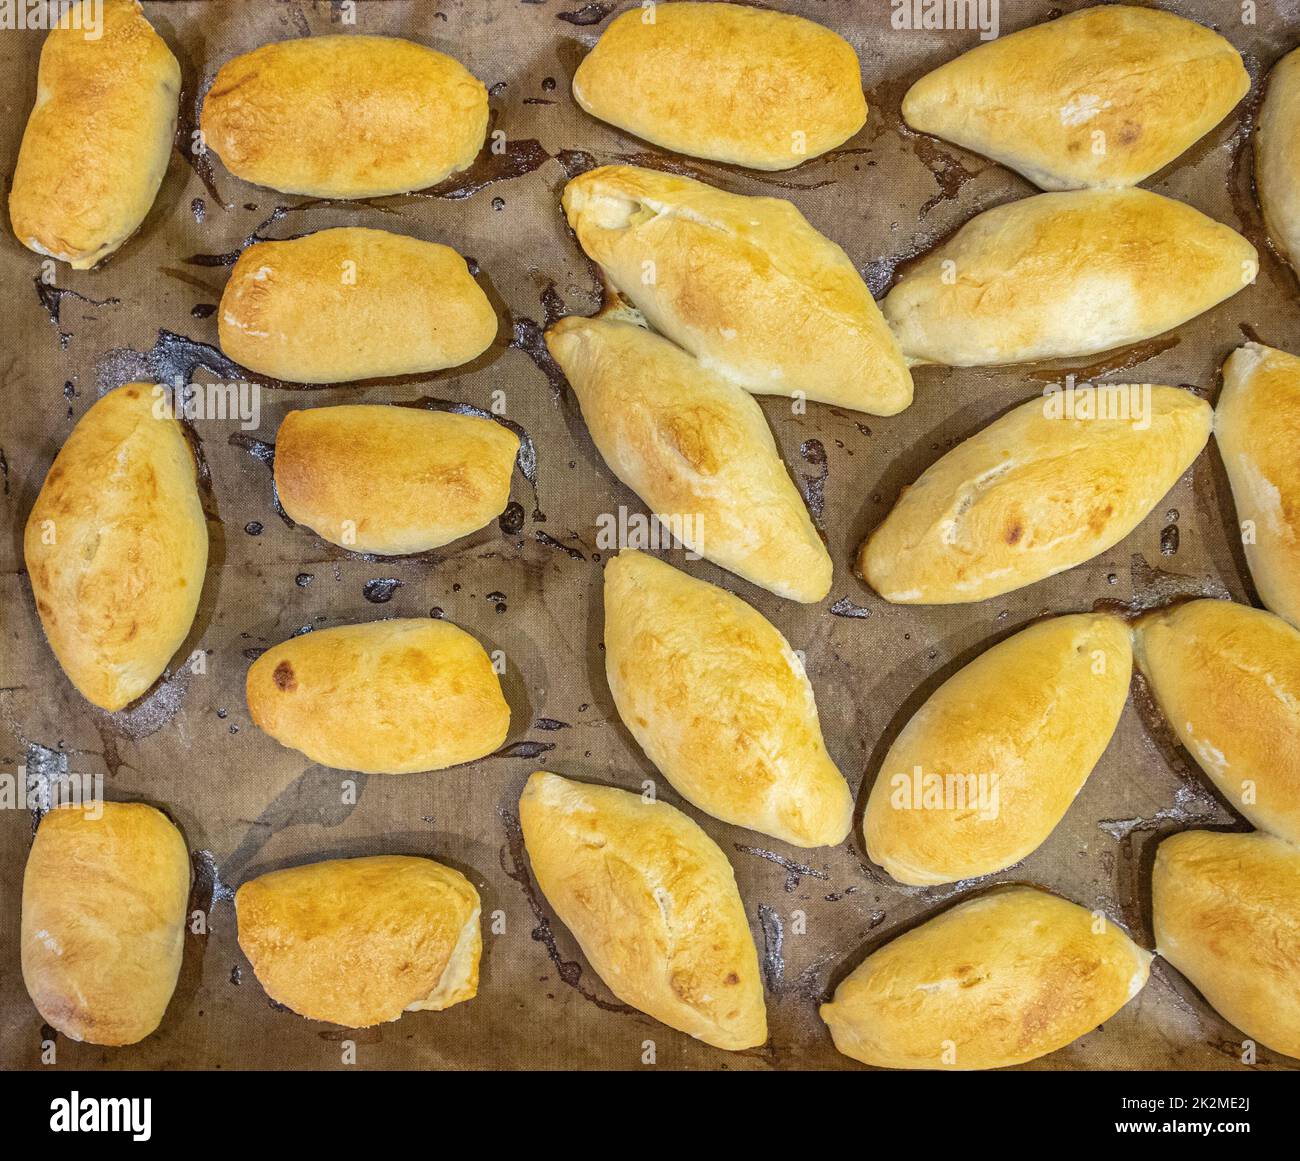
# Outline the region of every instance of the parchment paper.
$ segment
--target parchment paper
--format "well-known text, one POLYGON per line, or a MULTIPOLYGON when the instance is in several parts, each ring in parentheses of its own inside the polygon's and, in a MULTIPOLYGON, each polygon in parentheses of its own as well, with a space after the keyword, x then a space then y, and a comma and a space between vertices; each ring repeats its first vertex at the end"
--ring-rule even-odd
MULTIPOLYGON (((514 818, 521 785, 535 767, 631 788, 656 774, 618 720, 603 675, 598 514, 643 508, 601 463, 561 376, 540 355, 539 328, 559 313, 593 313, 600 285, 564 223, 558 197, 569 172, 616 160, 680 167, 732 191, 787 196, 846 250, 879 296, 897 267, 983 209, 1036 191, 1001 166, 904 130, 898 102, 913 79, 976 43, 977 31, 893 31, 885 2, 781 0, 849 37, 859 52, 871 111, 866 129, 835 154, 769 178, 663 154, 581 113, 568 93, 574 67, 608 22, 607 6, 569 0, 376 2, 340 3, 147 2, 146 12, 183 64, 185 110, 167 180, 142 231, 96 272, 58 271, 55 287, 40 287, 41 260, 0 230, 4 540, 0 540, 0 770, 103 774, 108 797, 152 801, 177 819, 196 858, 193 909, 206 913, 206 933, 188 935, 181 979, 160 1030, 136 1046, 111 1050, 55 1038, 56 1067, 342 1069, 344 1041, 355 1042, 358 1068, 640 1068, 648 1039, 660 1069, 858 1068, 835 1051, 815 1007, 866 952, 983 884, 905 889, 868 864, 857 833, 842 847, 802 852, 687 809, 731 856, 766 970, 771 1041, 757 1051, 723 1054, 625 1008, 592 972, 532 884, 514 818), (111 717, 85 704, 62 675, 43 638, 22 564, 21 528, 54 454, 100 390, 132 377, 194 372, 200 382, 229 379, 214 355, 217 304, 231 257, 251 235, 279 238, 338 224, 366 224, 445 242, 472 258, 503 321, 497 344, 472 366, 420 379, 314 390, 262 389, 259 428, 209 418, 192 425, 206 465, 212 551, 200 612, 180 660, 201 649, 206 672, 178 668, 140 707, 111 717), (267 41, 334 32, 404 35, 456 55, 490 87, 494 122, 509 144, 442 195, 326 205, 245 185, 214 161, 209 182, 188 158, 195 97, 224 60, 267 41), (231 889, 257 872, 314 859, 385 852, 429 855, 463 870, 482 892, 485 946, 479 997, 442 1013, 416 1013, 367 1032, 320 1025, 271 1006, 237 947, 231 889), (427 616, 436 609, 506 655, 513 728, 504 754, 440 774, 368 778, 315 767, 250 724, 242 691, 249 658, 301 629, 395 616, 427 616), (510 518, 419 559, 365 560, 335 549, 276 515, 268 467, 255 455, 288 409, 348 402, 447 400, 488 407, 496 390, 536 446, 536 490, 517 472, 510 518)), ((1091 609, 1099 600, 1143 605, 1185 590, 1253 599, 1221 462, 1213 444, 1143 524, 1110 553, 1046 582, 975 606, 903 608, 883 604, 851 572, 855 548, 909 482, 944 451, 1071 369, 1057 365, 976 370, 919 369, 915 405, 894 419, 763 399, 781 449, 818 515, 836 565, 833 593, 818 607, 781 601, 703 562, 685 567, 751 601, 805 652, 829 749, 861 801, 891 740, 928 694, 965 662, 1039 615, 1091 609)), ((1067 816, 1041 850, 993 880, 1033 882, 1109 912, 1150 948, 1149 869, 1159 838, 1195 824, 1245 829, 1167 736, 1137 688, 1111 745, 1067 816)), ((1076 372, 1192 386, 1213 399, 1223 358, 1249 336, 1300 352, 1300 287, 1266 245, 1253 195, 1248 139, 1259 88, 1220 127, 1147 184, 1243 231, 1263 253, 1257 284, 1166 338, 1076 372)), ((1029 1068, 1239 1068, 1240 1036, 1169 966, 1158 961, 1145 992, 1101 1028, 1029 1068)), ((0 1065, 39 1068, 45 1028, 22 988, 18 950, 21 881, 34 818, 24 810, 0 810, 0 1065)), ((1218 27, 1244 54, 1255 81, 1300 38, 1297 0, 1259 0, 1256 25, 1241 25, 1238 4, 1188 0, 1166 6, 1218 27)), ((33 94, 41 31, 0 32, 0 159, 8 182, 33 94)), ((1008 32, 1078 6, 1002 0, 1001 29, 1008 32)), ((1299 1067, 1261 1047, 1256 1068, 1299 1067)))

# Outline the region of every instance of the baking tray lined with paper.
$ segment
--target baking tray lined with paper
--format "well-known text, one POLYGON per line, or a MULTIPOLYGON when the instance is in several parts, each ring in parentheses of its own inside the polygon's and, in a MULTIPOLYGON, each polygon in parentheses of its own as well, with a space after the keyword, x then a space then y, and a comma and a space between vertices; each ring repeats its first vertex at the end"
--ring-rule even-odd
MULTIPOLYGON (((853 573, 858 547, 908 485, 943 453, 1064 376, 1183 385, 1213 402, 1224 358, 1246 340, 1300 348, 1300 285, 1269 246, 1252 186, 1251 136, 1264 74, 1300 38, 1300 7, 1292 0, 1259 3, 1254 24, 1206 0, 1174 7, 1224 34, 1242 53, 1253 84, 1242 104, 1183 155, 1142 184, 1240 231, 1261 255, 1258 279, 1226 302, 1158 339, 1085 360, 980 368, 916 367, 914 404, 890 418, 764 396, 759 402, 835 564, 831 593, 815 605, 784 601, 710 564, 670 551, 669 562, 752 603, 805 658, 828 748, 855 795, 854 833, 836 848, 800 849, 718 821, 683 803, 621 724, 605 680, 601 596, 605 518, 646 509, 606 468, 541 333, 562 315, 594 315, 608 294, 566 224, 559 198, 567 181, 599 164, 628 163, 683 173, 733 192, 785 197, 846 252, 878 299, 901 270, 979 212, 1038 192, 1006 167, 906 128, 899 103, 914 80, 979 42, 979 30, 895 28, 888 5, 790 0, 778 6, 835 29, 858 50, 869 110, 866 126, 843 146, 794 169, 767 175, 663 152, 583 113, 569 94, 574 70, 611 19, 616 6, 521 2, 147 3, 144 7, 182 65, 181 123, 163 187, 142 229, 100 268, 42 277, 42 262, 6 231, 0 254, 5 299, 4 632, 0 694, 4 768, 40 782, 70 771, 103 777, 106 797, 157 804, 181 826, 196 869, 180 981, 160 1029, 137 1045, 112 1050, 74 1042, 43 1027, 17 971, 21 884, 34 823, 29 811, 0 810, 0 915, 9 967, 0 980, 0 1064, 38 1068, 52 1041, 57 1066, 99 1068, 338 1068, 351 1041, 361 1068, 639 1068, 651 1040, 658 1068, 854 1068, 834 1047, 816 1008, 868 952, 989 883, 1033 883, 1119 920, 1142 947, 1152 948, 1150 882, 1156 844, 1179 829, 1247 829, 1168 731, 1139 678, 1103 758, 1048 841, 1020 864, 982 880, 929 888, 901 886, 867 860, 860 833, 864 802, 890 744, 927 697, 971 659, 1045 614, 1147 608, 1183 594, 1254 599, 1224 468, 1214 441, 1135 531, 1107 553, 1042 582, 973 605, 886 604, 853 573), (133 379, 255 383, 242 414, 192 420, 211 546, 198 617, 172 671, 140 702, 113 715, 93 709, 70 687, 45 643, 23 564, 22 529, 52 458, 98 393, 133 379), (518 797, 535 768, 634 790, 647 780, 703 827, 731 860, 762 964, 770 1030, 765 1046, 727 1054, 667 1028, 615 999, 538 889, 522 845, 518 797), (336 32, 404 36, 453 55, 488 86, 492 130, 505 141, 448 182, 418 194, 345 202, 282 195, 246 184, 190 149, 200 98, 221 63, 266 42, 336 32), (328 387, 256 380, 219 353, 215 309, 232 264, 246 245, 344 225, 381 228, 448 245, 464 256, 501 322, 493 345, 469 365, 433 374, 328 387), (481 893, 485 950, 475 1000, 359 1031, 305 1020, 270 1003, 236 943, 232 890, 261 872, 324 858, 391 853, 429 856, 463 873, 481 893), (303 630, 392 617, 446 617, 507 659, 501 683, 512 714, 507 742, 489 758, 439 773, 368 777, 314 765, 256 729, 244 702, 245 672, 263 651, 303 630), (288 410, 345 403, 388 403, 502 413, 522 442, 507 511, 470 537, 413 557, 365 557, 331 545, 282 516, 268 470, 278 427, 288 410)), ((1146 989, 1098 1030, 1027 1068, 1240 1068, 1240 1034, 1159 958, 1146 989)), ((33 92, 42 31, 0 32, 5 107, 0 152, 10 175, 33 92)), ((1008 0, 999 6, 1003 34, 1079 7, 1008 0)), ((1255 1068, 1295 1068, 1297 1062, 1260 1047, 1255 1068)))

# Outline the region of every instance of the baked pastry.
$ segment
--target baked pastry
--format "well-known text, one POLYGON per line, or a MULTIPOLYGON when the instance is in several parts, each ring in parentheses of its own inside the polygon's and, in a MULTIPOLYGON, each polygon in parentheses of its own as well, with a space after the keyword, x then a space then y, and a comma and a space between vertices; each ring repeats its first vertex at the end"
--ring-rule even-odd
POLYGON ((951 238, 904 271, 881 305, 905 355, 913 362, 971 366, 1073 358, 1135 344, 1179 326, 1251 284, 1257 272, 1257 253, 1245 238, 1189 206, 1137 188, 1039 194, 987 210, 970 220, 951 238))
POLYGON ((68 16, 49 32, 41 51, 36 97, 19 150, 9 200, 10 223, 19 241, 30 250, 70 263, 74 269, 88 269, 119 248, 137 230, 149 212, 166 172, 176 128, 181 79, 178 61, 151 26, 137 0, 86 0, 68 7, 68 16), (97 37, 86 35, 96 20, 100 22, 97 37))
POLYGON ((1273 243, 1294 266, 1300 265, 1300 48, 1284 56, 1275 66, 1269 76, 1254 141, 1255 182, 1269 235, 1273 243))
POLYGON ((1167 165, 1220 122, 1247 92, 1251 82, 1238 51, 1218 33, 1187 19, 1154 8, 1099 4, 981 44, 924 76, 910 88, 902 103, 903 118, 912 129, 948 140, 1002 162, 1045 190, 1133 186, 1167 165))
POLYGON ((1070 1044, 1116 1013, 1146 985, 1151 957, 1114 924, 1075 904, 1030 886, 996 889, 959 904, 872 952, 838 987, 832 1001, 819 1009, 839 1052, 872 1066, 907 1069, 975 1070, 1004 1067, 1037 1059, 1070 1044))
POLYGON ((983 600, 1020 588, 1079 564, 1113 547, 1141 522, 1192 463, 1208 440, 1212 419, 1211 406, 1186 391, 1165 385, 1088 385, 1072 394, 1052 392, 1016 407, 944 455, 901 494, 892 511, 860 547, 858 571, 886 601, 903 604, 948 604, 983 600))
POLYGON ((756 830, 803 848, 842 842, 850 830, 853 802, 848 786, 825 749, 811 687, 801 661, 777 629, 758 612, 733 594, 694 578, 645 553, 625 550, 606 564, 604 581, 606 674, 621 719, 646 754, 680 794, 698 808, 726 822, 756 830))
POLYGON ((1228 474, 1250 571, 1263 604, 1280 616, 1300 628, 1300 358, 1254 342, 1237 349, 1223 365, 1223 388, 1215 409, 1214 432, 1228 474))
POLYGON ((851 45, 832 31, 802 17, 733 4, 679 2, 632 8, 614 19, 574 74, 573 97, 591 115, 672 151, 765 171, 786 170, 842 144, 864 125, 867 113, 858 58, 851 45))
POLYGON ((200 125, 207 146, 216 152, 231 173, 248 182, 284 192, 327 198, 378 197, 426 188, 469 166, 483 147, 488 123, 488 96, 484 86, 454 58, 408 40, 364 35, 327 35, 267 44, 223 64, 203 100, 200 125))
POLYGON ((583 250, 657 330, 697 357, 706 368, 754 393, 802 397, 882 415, 896 414, 912 402, 912 381, 897 344, 865 284, 843 250, 812 228, 795 206, 786 200, 730 194, 682 176, 629 166, 605 166, 577 176, 565 186, 562 206, 583 250))
POLYGON ((421 552, 444 545, 487 524, 508 505, 513 465, 521 443, 515 433, 487 418, 398 406, 376 405, 344 405, 288 411, 277 433, 274 461, 275 489, 286 515, 327 540, 357 552, 398 555, 421 552))
POLYGON ((1300 1059, 1300 997, 1295 984, 1300 975, 1300 848, 1269 835, 1188 831, 1166 838, 1157 849, 1152 878, 1153 921, 1158 953, 1182 973, 1224 1018, 1255 1040, 1280 1053, 1300 1059))
POLYGON ((1135 656, 1170 727, 1224 797, 1256 827, 1300 844, 1300 644, 1300 631, 1275 615, 1228 601, 1203 598, 1146 614, 1136 625, 1135 656))
POLYGON ((459 253, 446 246, 375 229, 335 227, 290 240, 254 243, 242 252, 223 291, 218 316, 222 352, 252 371, 295 382, 326 383, 422 373, 469 363, 491 345, 499 326, 495 312, 459 253))
POLYGON ((197 488, 195 460, 182 425, 171 414, 161 386, 131 382, 104 395, 82 416, 54 461, 28 518, 24 540, 25 561, 42 625, 53 652, 73 685, 92 703, 110 711, 119 710, 148 690, 189 635, 202 589, 208 554, 207 524, 197 488))
POLYGON ((916 885, 948 883, 994 873, 1015 864, 1039 847, 1061 820, 1111 739, 1127 698, 1133 661, 1128 626, 1118 616, 1079 613, 1040 621, 992 647, 943 683, 911 718, 891 746, 872 788, 862 823, 868 856, 899 882, 916 885))
POLYGON ((252 720, 273 738, 325 766, 368 773, 403 773, 437 770, 483 757, 501 746, 509 727, 509 710, 492 663, 476 638, 444 620, 398 619, 315 630, 292 638, 264 652, 247 671, 246 694, 252 720))
POLYGON ((476 996, 481 952, 480 899, 475 887, 459 872, 427 858, 386 855, 325 861, 273 871, 244 883, 235 894, 239 944, 268 997, 307 1018, 357 1028, 397 1020, 405 1011, 442 1010, 476 996))
POLYGON ((605 462, 687 546, 705 558, 778 595, 803 602, 821 601, 831 588, 832 561, 779 454, 761 408, 747 392, 710 371, 673 344, 633 322, 610 318, 568 317, 546 331, 547 346, 577 394, 588 429, 605 462))
POLYGON ((181 965, 191 877, 190 857, 179 829, 158 810, 140 803, 96 802, 93 807, 63 806, 50 810, 41 820, 28 857, 22 887, 21 965, 25 987, 45 1022, 71 1039, 109 1047, 139 1042, 159 1027, 174 990, 181 965))
POLYGON ((722 851, 695 822, 671 805, 619 789, 576 782, 548 772, 531 775, 520 798, 520 820, 528 855, 539 887, 602 980, 619 999, 667 1025, 715 1047, 735 1051, 764 1044, 768 1034, 759 962, 731 865, 722 851))

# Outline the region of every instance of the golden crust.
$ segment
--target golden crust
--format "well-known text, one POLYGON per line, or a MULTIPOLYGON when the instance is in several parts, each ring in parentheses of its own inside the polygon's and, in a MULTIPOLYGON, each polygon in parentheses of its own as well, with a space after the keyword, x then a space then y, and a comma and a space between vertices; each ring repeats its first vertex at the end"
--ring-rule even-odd
POLYGON ((551 773, 537 772, 530 777, 520 800, 520 818, 527 851, 539 887, 603 981, 619 999, 670 1026, 716 1047, 733 1051, 762 1045, 767 1036, 763 988, 756 951, 730 863, 719 847, 690 818, 665 802, 651 802, 622 790, 576 782, 551 773))
POLYGON ((891 603, 949 604, 984 600, 1042 580, 1104 552, 1129 534, 1189 467, 1208 440, 1213 414, 1208 404, 1180 388, 1150 386, 1148 426, 1138 417, 1143 404, 1128 385, 1117 385, 1122 396, 1112 396, 1112 418, 1083 418, 1064 414, 1064 395, 1028 400, 948 452, 903 491, 893 509, 860 548, 857 567, 870 586, 891 603), (1117 406, 1129 399, 1128 419, 1117 406))
POLYGON ((584 173, 565 186, 562 205, 580 244, 620 292, 633 302, 654 328, 697 357, 705 367, 752 392, 803 397, 883 415, 897 414, 912 402, 912 381, 897 344, 854 265, 837 245, 813 229, 794 205, 782 199, 733 195, 688 178, 631 166, 607 166, 584 173), (790 342, 791 319, 798 319, 799 343, 790 342))
POLYGON ((489 300, 470 274, 464 259, 449 247, 376 229, 334 228, 285 241, 259 242, 245 249, 233 267, 218 312, 220 344, 225 354, 253 371, 294 382, 327 383, 421 373, 468 363, 491 345, 499 324, 489 300))
POLYGON ((206 521, 197 489, 195 462, 181 424, 169 414, 156 386, 134 382, 107 393, 82 417, 53 463, 27 521, 24 542, 25 559, 37 610, 52 650, 73 685, 93 704, 114 712, 143 694, 159 677, 190 631, 203 585, 208 549, 206 521))
POLYGON ((248 670, 245 692, 252 720, 270 736, 326 766, 369 773, 404 773, 438 770, 483 757, 503 744, 509 725, 509 710, 493 666, 479 642, 464 630, 442 620, 396 619, 317 630, 281 643, 260 656, 248 670))
POLYGON ((437 548, 484 526, 506 508, 519 440, 511 431, 487 418, 388 405, 344 405, 292 411, 285 416, 277 433, 274 462, 276 492, 287 515, 327 540, 356 552, 401 555, 437 548))
POLYGON ((1228 474, 1252 578, 1265 606, 1300 628, 1300 357, 1251 342, 1235 351, 1223 365, 1223 388, 1215 408, 1214 433, 1228 474))
POLYGON ((993 158, 1047 190, 1132 186, 1165 166, 1221 121, 1247 92, 1251 81, 1239 54, 1224 37, 1188 19, 1155 9, 1102 4, 981 44, 921 78, 905 95, 901 108, 907 124, 993 158))
POLYGON ((950 677, 912 717, 892 745, 873 786, 863 821, 868 855, 899 882, 916 885, 947 883, 994 873, 1022 860, 1040 846, 1060 821, 1109 743, 1127 698, 1133 657, 1127 624, 1112 615, 1077 614, 1044 620, 997 644, 950 677), (926 797, 925 779, 949 779, 954 793, 938 798, 926 797))
POLYGON ((999 206, 971 218, 954 236, 904 272, 881 305, 904 353, 912 362, 965 366, 1004 364, 1082 356, 1134 344, 1167 331, 1208 310, 1255 280, 1258 255, 1246 239, 1191 207, 1142 189, 1044 193, 999 206))
POLYGON ((189 857, 182 833, 159 811, 142 803, 96 803, 102 814, 72 806, 54 808, 43 817, 32 845, 23 880, 21 940, 22 974, 29 994, 43 1019, 72 1040, 110 1046, 132 1044, 151 1034, 160 1024, 172 995, 181 965, 191 874, 189 857))
POLYGON ((1253 1039, 1278 1052, 1300 1059, 1300 1002, 1295 981, 1300 978, 1300 848, 1268 835, 1189 831, 1167 838, 1157 849, 1152 882, 1153 921, 1158 953, 1182 973, 1223 1017, 1253 1039))
POLYGON ((359 1028, 395 1020, 409 1010, 441 1010, 476 996, 481 949, 480 898, 474 886, 459 872, 427 858, 388 855, 323 861, 268 873, 242 884, 235 896, 239 944, 268 996, 306 1018, 359 1028))
POLYGON ((681 153, 768 171, 789 169, 844 143, 864 125, 867 113, 857 56, 850 44, 831 30, 800 17, 728 3, 658 3, 650 13, 637 6, 614 19, 574 74, 574 99, 590 114, 664 148, 681 153))
POLYGON ((1300 842, 1300 661, 1300 631, 1274 615, 1225 600, 1195 600, 1145 615, 1137 624, 1135 656, 1169 725, 1224 797, 1255 826, 1292 842, 1300 842))
POLYGON ((1118 1012, 1145 985, 1151 957, 1115 925, 1070 902, 1029 886, 995 890, 957 905, 876 950, 838 986, 832 1001, 819 1009, 839 1051, 866 1064, 888 1068, 962 1070, 998 1068, 1033 1060, 1066 1046, 1118 1012))
POLYGON ((752 607, 727 591, 695 579, 642 552, 624 551, 606 565, 604 586, 606 674, 621 719, 653 763, 692 805, 726 822, 756 830, 803 848, 842 842, 850 830, 853 802, 848 786, 825 749, 811 687, 801 662, 777 629, 752 607))
POLYGON ((609 319, 568 317, 546 331, 546 344, 577 394, 585 422, 600 453, 615 475, 638 494, 652 511, 670 524, 675 516, 685 544, 709 560, 781 596, 809 603, 825 598, 832 580, 832 561, 780 456, 760 407, 747 392, 710 372, 672 343, 633 323, 609 319))
POLYGON ((267 44, 224 63, 204 98, 200 121, 205 140, 231 173, 248 182, 289 193, 338 198, 380 197, 425 188, 470 165, 483 145, 489 118, 486 88, 454 58, 408 40, 375 36, 333 35, 267 44))
POLYGON ((1300 265, 1300 48, 1284 56, 1274 67, 1269 77, 1254 142, 1256 187, 1270 237, 1279 250, 1295 265, 1300 265))
POLYGON ((42 47, 35 100, 20 146, 9 201, 11 223, 18 240, 30 249, 70 263, 74 269, 88 269, 121 246, 146 218, 165 174, 175 133, 181 78, 178 62, 147 20, 137 0, 95 0, 103 3, 101 36, 88 40, 82 26, 53 28, 42 47))

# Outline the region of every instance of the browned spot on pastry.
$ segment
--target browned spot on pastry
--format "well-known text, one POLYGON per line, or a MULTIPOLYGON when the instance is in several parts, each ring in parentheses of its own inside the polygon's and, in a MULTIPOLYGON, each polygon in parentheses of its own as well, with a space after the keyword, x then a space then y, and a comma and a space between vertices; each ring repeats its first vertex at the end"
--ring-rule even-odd
POLYGON ((1113 513, 1114 509, 1112 504, 1107 504, 1103 509, 1094 509, 1089 520, 1089 528, 1095 534, 1100 534, 1104 529, 1109 519, 1113 513))
POLYGON ((286 660, 279 663, 273 672, 273 681, 277 688, 284 691, 292 691, 298 687, 291 663, 286 660))
POLYGON ((1006 542, 1010 545, 1014 545, 1018 543, 1023 535, 1024 530, 1022 525, 1018 521, 1009 527, 1006 533, 1006 542))
POLYGON ((739 978, 736 972, 729 972, 724 980, 724 984, 729 985, 735 985, 739 983, 739 978))
POLYGON ((1119 130, 1117 137, 1120 144, 1125 145, 1132 145, 1141 135, 1141 126, 1135 122, 1130 121, 1126 121, 1119 130))

